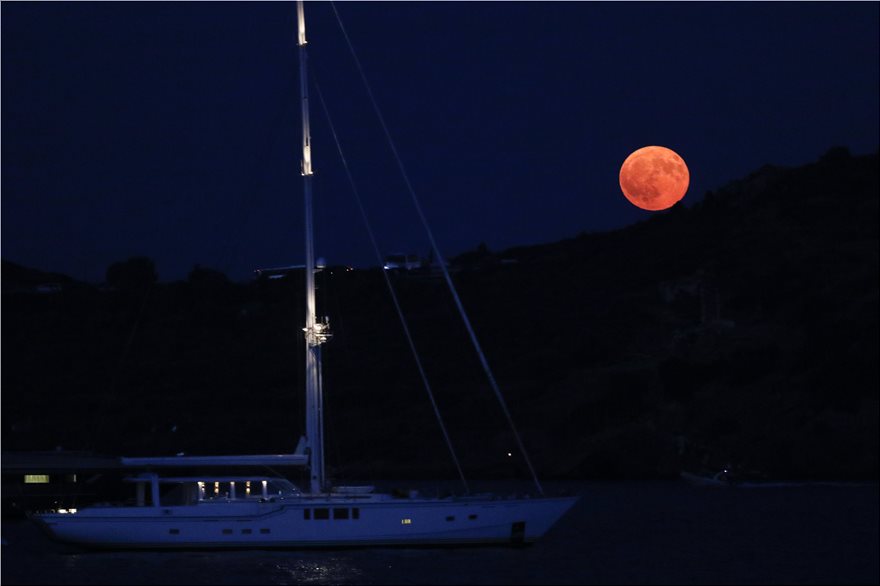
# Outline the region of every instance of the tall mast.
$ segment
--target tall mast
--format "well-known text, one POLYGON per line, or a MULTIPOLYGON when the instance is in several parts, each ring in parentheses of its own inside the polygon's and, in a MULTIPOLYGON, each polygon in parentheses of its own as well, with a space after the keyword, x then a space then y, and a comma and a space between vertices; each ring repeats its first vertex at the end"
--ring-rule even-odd
POLYGON ((312 175, 309 121, 307 60, 304 12, 302 0, 297 0, 301 103, 303 142, 302 174, 304 181, 305 257, 306 309, 305 323, 306 355, 305 381, 306 395, 306 446, 309 452, 310 488, 311 493, 320 493, 325 488, 323 442, 323 405, 321 383, 321 346, 330 336, 327 324, 316 320, 315 284, 315 266, 312 201, 312 175))

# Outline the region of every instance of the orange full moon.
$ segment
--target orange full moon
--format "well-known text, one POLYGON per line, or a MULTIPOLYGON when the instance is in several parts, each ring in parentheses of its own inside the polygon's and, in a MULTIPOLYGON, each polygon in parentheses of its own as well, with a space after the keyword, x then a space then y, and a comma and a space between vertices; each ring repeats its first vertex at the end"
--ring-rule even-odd
POLYGON ((626 158, 621 167, 619 175, 619 181, 622 192, 633 205, 649 211, 657 211, 669 208, 683 198, 689 186, 689 171, 683 159, 676 153, 668 148, 657 146, 647 146, 635 151, 626 158))

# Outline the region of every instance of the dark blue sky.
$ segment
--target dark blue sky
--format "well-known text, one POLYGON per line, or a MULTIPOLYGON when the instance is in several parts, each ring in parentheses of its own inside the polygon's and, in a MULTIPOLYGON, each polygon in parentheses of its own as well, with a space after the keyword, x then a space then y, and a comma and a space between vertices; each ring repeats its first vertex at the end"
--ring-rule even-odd
MULTIPOLYGON (((676 150, 689 164, 692 185, 683 203, 689 206, 707 192, 767 164, 798 165, 814 161, 832 146, 844 145, 858 155, 878 151, 878 2, 589 3, 571 2, 345 2, 337 4, 442 250, 449 257, 484 242, 493 249, 540 243, 631 224, 651 215, 628 204, 616 183, 620 164, 635 149, 655 143, 676 150)), ((2 256, 7 260, 100 282, 109 263, 140 254, 155 259, 162 280, 183 279, 195 263, 220 270, 237 280, 249 278, 254 268, 303 262, 295 8, 293 2, 251 3, 35 3, 2 3, 2 256)), ((384 252, 429 250, 328 3, 306 3, 312 72, 322 87, 384 252)), ((317 100, 313 94, 312 113, 317 205, 317 252, 330 263, 369 266, 375 263, 317 100)))

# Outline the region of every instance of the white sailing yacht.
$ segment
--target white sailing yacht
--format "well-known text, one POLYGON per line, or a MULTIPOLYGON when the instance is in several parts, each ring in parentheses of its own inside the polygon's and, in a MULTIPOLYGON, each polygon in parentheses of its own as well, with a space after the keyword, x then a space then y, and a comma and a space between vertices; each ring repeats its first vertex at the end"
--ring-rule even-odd
MULTIPOLYGON (((537 540, 575 503, 577 497, 503 497, 487 494, 430 498, 413 491, 405 495, 377 493, 370 486, 330 487, 324 474, 321 372, 321 346, 331 337, 327 323, 316 318, 312 213, 311 168, 305 26, 302 0, 297 1, 299 36, 303 137, 302 174, 304 178, 306 257, 306 370, 306 431, 293 454, 229 456, 122 458, 122 465, 143 471, 125 479, 135 486, 132 503, 59 510, 31 515, 55 540, 103 548, 305 547, 527 543, 537 540), (241 472, 232 474, 160 475, 155 471, 173 469, 217 469, 247 471, 258 467, 305 466, 309 471, 309 490, 303 491, 285 478, 241 472)), ((537 492, 544 493, 536 477, 537 492)))

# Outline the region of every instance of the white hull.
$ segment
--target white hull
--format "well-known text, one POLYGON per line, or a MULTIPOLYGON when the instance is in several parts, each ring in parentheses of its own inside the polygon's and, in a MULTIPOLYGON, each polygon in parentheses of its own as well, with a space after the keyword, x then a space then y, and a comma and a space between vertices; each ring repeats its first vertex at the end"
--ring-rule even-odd
POLYGON ((85 509, 73 514, 58 513, 35 515, 35 519, 57 540, 87 546, 107 548, 236 548, 377 546, 386 545, 433 545, 525 543, 536 541, 575 503, 577 497, 514 499, 468 498, 430 499, 395 499, 381 494, 361 499, 351 498, 302 497, 298 502, 233 502, 164 507, 114 507, 85 509))

